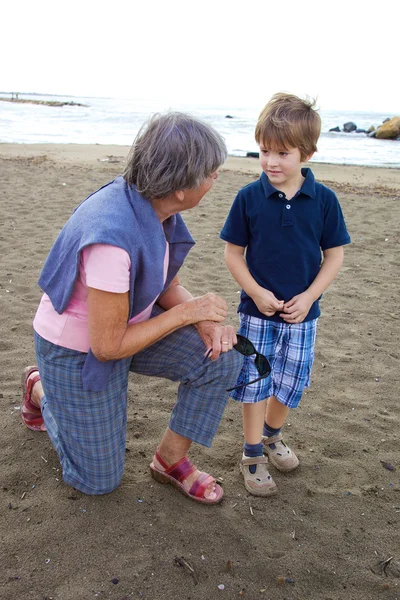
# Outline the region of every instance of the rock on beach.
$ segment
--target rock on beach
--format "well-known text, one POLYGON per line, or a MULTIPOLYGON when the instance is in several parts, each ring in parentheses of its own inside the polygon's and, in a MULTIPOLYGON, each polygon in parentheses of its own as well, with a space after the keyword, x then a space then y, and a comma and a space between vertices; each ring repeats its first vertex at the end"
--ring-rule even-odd
POLYGON ((400 137, 400 117, 394 117, 389 120, 384 122, 381 126, 377 128, 375 137, 378 139, 388 139, 395 140, 400 137))
POLYGON ((396 116, 394 117, 385 119, 381 125, 376 128, 372 125, 367 129, 358 128, 354 122, 350 121, 343 124, 343 129, 341 130, 339 126, 329 129, 329 132, 340 132, 342 131, 346 133, 365 133, 369 137, 373 137, 379 139, 395 140, 400 139, 400 117, 396 116))

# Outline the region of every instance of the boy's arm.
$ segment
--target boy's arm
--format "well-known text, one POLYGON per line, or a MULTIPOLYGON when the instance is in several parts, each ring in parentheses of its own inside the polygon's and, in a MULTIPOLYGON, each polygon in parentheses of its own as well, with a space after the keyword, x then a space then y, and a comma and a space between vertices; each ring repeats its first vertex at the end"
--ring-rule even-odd
POLYGON ((344 255, 344 251, 343 246, 339 246, 322 251, 324 258, 320 270, 312 283, 306 291, 294 297, 284 305, 284 311, 280 315, 287 323, 299 323, 303 321, 307 315, 312 305, 330 285, 336 277, 343 263, 344 255))
POLYGON ((245 248, 231 243, 227 242, 225 248, 225 261, 230 271, 234 278, 246 293, 255 303, 259 311, 267 316, 271 316, 279 310, 283 310, 283 301, 277 300, 273 293, 261 287, 252 276, 249 270, 244 256, 245 248))

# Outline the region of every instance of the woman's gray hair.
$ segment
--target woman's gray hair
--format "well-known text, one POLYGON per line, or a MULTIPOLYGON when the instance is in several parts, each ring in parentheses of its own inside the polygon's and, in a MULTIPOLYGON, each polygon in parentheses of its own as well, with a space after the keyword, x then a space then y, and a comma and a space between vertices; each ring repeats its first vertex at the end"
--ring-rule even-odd
POLYGON ((165 114, 154 114, 149 121, 143 125, 136 138, 128 155, 123 175, 129 185, 135 184, 138 192, 148 199, 163 198, 176 191, 196 188, 222 165, 227 156, 227 150, 223 138, 208 124, 188 114, 177 112, 169 112, 165 114))

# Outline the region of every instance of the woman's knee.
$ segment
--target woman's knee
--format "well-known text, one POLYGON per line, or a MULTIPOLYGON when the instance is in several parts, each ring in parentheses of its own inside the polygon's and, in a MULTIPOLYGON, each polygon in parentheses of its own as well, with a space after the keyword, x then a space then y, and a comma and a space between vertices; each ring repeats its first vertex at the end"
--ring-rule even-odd
POLYGON ((225 353, 230 368, 238 373, 241 369, 243 364, 244 357, 238 352, 234 349, 233 349, 228 352, 225 353))
POLYGON ((222 361, 223 371, 229 376, 236 380, 241 370, 243 362, 244 357, 238 352, 234 348, 228 352, 220 354, 218 361, 222 361))

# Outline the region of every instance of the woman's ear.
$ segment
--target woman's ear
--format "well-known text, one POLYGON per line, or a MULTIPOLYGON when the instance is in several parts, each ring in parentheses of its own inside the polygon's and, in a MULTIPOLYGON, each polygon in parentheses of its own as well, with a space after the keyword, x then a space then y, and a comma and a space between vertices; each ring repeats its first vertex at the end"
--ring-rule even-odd
POLYGON ((174 192, 175 196, 179 202, 182 202, 184 199, 184 190, 179 190, 174 192))

